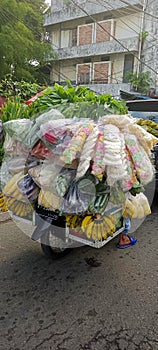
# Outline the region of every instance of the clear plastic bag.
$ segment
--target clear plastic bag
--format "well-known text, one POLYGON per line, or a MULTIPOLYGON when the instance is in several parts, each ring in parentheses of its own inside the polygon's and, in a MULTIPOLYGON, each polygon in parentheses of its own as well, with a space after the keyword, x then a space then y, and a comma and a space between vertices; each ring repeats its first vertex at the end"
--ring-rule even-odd
POLYGON ((73 160, 80 157, 83 148, 87 138, 93 130, 94 128, 93 124, 89 122, 85 122, 78 130, 72 138, 69 145, 68 146, 63 153, 61 160, 68 164, 71 164, 73 160))
POLYGON ((29 170, 28 172, 38 186, 43 189, 53 192, 55 194, 57 194, 56 187, 56 179, 60 172, 61 168, 61 166, 54 163, 49 163, 48 161, 44 161, 42 164, 29 170))
POLYGON ((28 168, 28 173, 32 178, 38 187, 41 187, 41 184, 39 176, 40 176, 40 172, 42 168, 42 164, 39 164, 39 165, 32 167, 29 169, 28 168))
POLYGON ((119 187, 115 187, 117 186, 113 187, 110 190, 110 196, 109 201, 113 203, 114 204, 121 204, 125 202, 125 194, 121 188, 119 187))
POLYGON ((17 157, 11 158, 6 161, 8 168, 9 172, 14 175, 15 174, 23 171, 24 173, 26 169, 26 157, 22 156, 17 157))
POLYGON ((8 135, 10 134, 6 134, 4 143, 3 145, 5 154, 14 157, 18 156, 17 145, 17 141, 16 141, 10 136, 8 135))
POLYGON ((40 129, 41 126, 45 124, 49 121, 59 119, 64 119, 64 116, 58 111, 54 109, 50 109, 52 110, 46 112, 42 114, 34 120, 34 124, 29 133, 26 141, 25 141, 30 149, 37 143, 41 136, 40 129))
POLYGON ((142 146, 140 144, 137 139, 135 135, 130 134, 126 134, 125 137, 126 146, 131 157, 135 168, 137 177, 143 185, 147 185, 150 181, 151 182, 154 176, 154 169, 148 156, 146 152, 142 146))
POLYGON ((74 179, 76 174, 76 170, 74 169, 62 168, 59 174, 56 178, 55 180, 55 184, 56 190, 59 196, 62 197, 64 196, 69 187, 71 183, 74 179))
POLYGON ((100 123, 107 124, 112 124, 116 126, 120 129, 123 129, 127 127, 127 125, 136 123, 136 119, 132 117, 128 114, 129 115, 119 115, 113 114, 115 115, 107 115, 102 117, 100 121, 102 122, 100 123))
POLYGON ((12 178, 12 174, 10 173, 8 168, 7 161, 4 161, 1 166, 0 169, 0 191, 2 191, 2 190, 8 181, 12 178))
POLYGON ((60 207, 60 201, 61 201, 60 197, 59 197, 55 195, 51 192, 50 191, 46 191, 42 189, 41 191, 40 189, 40 193, 38 197, 38 205, 42 206, 47 209, 54 211, 59 209, 60 207))
POLYGON ((89 180, 89 182, 87 179, 86 183, 80 182, 81 183, 75 181, 72 183, 64 197, 62 198, 61 202, 61 206, 60 208, 61 212, 69 214, 79 214, 83 213, 87 211, 91 201, 95 194, 95 188, 94 184, 89 180), (91 186, 93 186, 94 190, 91 190, 91 186))
POLYGON ((157 138, 155 136, 148 132, 141 126, 137 124, 132 124, 128 126, 128 128, 130 133, 135 135, 139 141, 139 142, 149 156, 150 156, 151 149, 152 149, 157 142, 157 138))
POLYGON ((47 159, 53 158, 52 159, 55 157, 52 151, 46 147, 45 143, 41 140, 40 139, 37 143, 32 149, 31 153, 36 157, 42 160, 47 159))
POLYGON ((37 198, 40 190, 39 189, 39 188, 33 180, 31 176, 28 174, 27 174, 17 182, 17 184, 18 188, 22 195, 28 199, 30 203, 31 202, 34 202, 37 198))
POLYGON ((18 119, 14 120, 11 120, 7 122, 4 123, 4 129, 5 133, 6 133, 13 139, 17 141, 20 141, 24 143, 25 145, 25 141, 32 127, 33 123, 30 119, 18 119))
POLYGON ((132 196, 129 192, 123 207, 123 217, 126 218, 136 218, 141 219, 147 215, 150 215, 151 213, 151 212, 147 197, 142 193, 136 194, 136 196, 132 196))

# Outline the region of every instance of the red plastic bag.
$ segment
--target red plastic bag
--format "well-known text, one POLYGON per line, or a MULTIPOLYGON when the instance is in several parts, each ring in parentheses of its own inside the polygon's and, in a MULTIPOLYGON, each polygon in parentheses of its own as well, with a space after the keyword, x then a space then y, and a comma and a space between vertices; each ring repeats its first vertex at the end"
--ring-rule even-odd
POLYGON ((40 92, 39 92, 31 98, 24 103, 27 105, 28 105, 37 100, 38 97, 44 93, 42 92, 44 92, 48 89, 46 89, 44 90, 40 92))

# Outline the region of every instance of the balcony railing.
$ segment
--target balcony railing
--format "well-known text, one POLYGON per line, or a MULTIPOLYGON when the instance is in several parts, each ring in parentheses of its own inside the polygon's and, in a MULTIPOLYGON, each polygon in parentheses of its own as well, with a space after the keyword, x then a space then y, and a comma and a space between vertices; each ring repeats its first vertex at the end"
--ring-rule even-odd
POLYGON ((138 44, 139 40, 138 35, 137 37, 129 38, 120 40, 119 42, 114 40, 114 39, 110 41, 106 42, 99 43, 95 43, 88 45, 79 46, 64 48, 56 50, 58 57, 59 60, 71 59, 75 58, 79 58, 103 55, 107 55, 116 53, 131 52, 137 52, 138 50, 138 44))

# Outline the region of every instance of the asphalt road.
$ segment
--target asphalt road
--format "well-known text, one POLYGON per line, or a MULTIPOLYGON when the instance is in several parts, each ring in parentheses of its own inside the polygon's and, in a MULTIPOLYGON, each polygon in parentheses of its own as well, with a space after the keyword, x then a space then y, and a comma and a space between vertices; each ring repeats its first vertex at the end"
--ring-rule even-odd
POLYGON ((0 349, 5 350, 133 350, 158 350, 158 216, 158 205, 155 205, 152 213, 136 231, 135 235, 138 239, 138 244, 125 250, 120 250, 115 247, 117 237, 101 249, 97 250, 89 247, 75 248, 71 254, 58 261, 52 261, 46 258, 42 253, 39 243, 31 241, 29 237, 19 230, 13 222, 1 223, 0 227, 1 233, 0 238, 1 254, 0 277, 1 284, 0 313, 1 334, 0 349), (92 267, 87 264, 85 259, 93 257, 100 263, 98 267, 92 267))

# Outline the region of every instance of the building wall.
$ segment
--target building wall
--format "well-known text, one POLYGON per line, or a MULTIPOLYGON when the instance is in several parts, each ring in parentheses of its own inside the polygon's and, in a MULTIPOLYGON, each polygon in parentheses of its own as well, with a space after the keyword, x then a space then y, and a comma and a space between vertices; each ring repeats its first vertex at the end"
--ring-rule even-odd
POLYGON ((142 51, 141 60, 146 64, 144 65, 140 63, 140 71, 150 71, 152 80, 151 86, 153 87, 157 87, 158 85, 158 78, 157 80, 158 74, 157 75, 158 69, 158 22, 156 18, 154 17, 158 17, 158 1, 156 0, 148 0, 147 13, 144 17, 144 29, 147 33, 147 37, 142 46, 142 51), (151 71, 150 69, 151 66, 151 71))
POLYGON ((76 63, 68 60, 69 61, 66 61, 58 63, 58 62, 53 64, 51 71, 50 77, 50 81, 53 82, 65 82, 66 79, 68 79, 74 82, 76 82, 76 63))
POLYGON ((125 16, 123 16, 119 18, 115 19, 116 23, 116 28, 115 35, 117 39, 122 39, 132 37, 133 37, 137 36, 135 35, 140 33, 141 14, 142 13, 136 13, 131 15, 125 16))
POLYGON ((76 30, 77 39, 76 41, 76 45, 87 45, 93 43, 105 42, 107 41, 114 40, 113 37, 119 40, 134 37, 139 34, 140 30, 141 14, 136 12, 135 14, 124 16, 110 20, 101 20, 101 15, 99 20, 98 18, 98 23, 85 24, 86 21, 84 20, 82 25, 74 22, 70 24, 68 29, 68 24, 63 23, 61 27, 59 25, 54 26, 51 31, 52 45, 53 43, 54 48, 61 48, 70 47, 75 45, 75 41, 72 40, 76 30), (59 34, 61 30, 61 35, 59 34))
POLYGON ((50 34, 52 45, 55 51, 56 50, 60 47, 60 31, 58 26, 56 26, 51 32, 51 36, 50 34))
POLYGON ((122 81, 123 76, 124 60, 124 54, 114 54, 113 56, 112 54, 111 60, 113 65, 111 66, 113 67, 112 72, 112 83, 121 83, 122 81))
MULTIPOLYGON (((136 43, 135 38, 140 34, 141 12, 123 15, 124 11, 119 13, 119 9, 115 14, 114 18, 110 18, 105 19, 105 13, 98 14, 96 18, 98 23, 91 23, 90 18, 85 17, 81 19, 73 20, 52 26, 52 43, 54 44, 54 48, 58 47, 60 52, 64 52, 59 61, 52 69, 51 78, 52 81, 57 81, 64 82, 68 77, 71 81, 79 83, 84 79, 87 84, 88 74, 90 83, 108 84, 110 83, 115 84, 121 84, 123 80, 124 62, 125 54, 130 52, 127 50, 135 50, 135 48, 130 47, 126 50, 120 50, 116 51, 116 46, 120 47, 117 40, 122 40, 126 39, 125 46, 127 45, 127 40, 128 38, 128 47, 131 39, 136 43), (103 47, 105 42, 109 42, 110 46, 107 46, 111 49, 110 51, 105 49, 105 53, 97 51, 95 57, 95 46, 92 48, 91 44, 103 43, 103 47), (65 48, 69 48, 69 50, 64 50, 65 48), (93 48, 93 54, 90 53, 93 48), (80 46, 83 48, 81 52, 80 46), (116 37, 116 42, 113 38, 116 37)), ((135 43, 136 49, 138 47, 135 43)), ((137 55, 136 50, 134 54, 137 55)))
POLYGON ((62 48, 71 46, 70 45, 70 31, 68 30, 62 30, 61 33, 61 43, 60 47, 62 48))
MULTIPOLYGON (((80 74, 89 72, 90 82, 95 83, 108 84, 106 83, 120 84, 123 82, 124 64, 125 54, 123 53, 121 54, 115 54, 108 56, 96 56, 86 59, 87 62, 84 62, 85 60, 84 58, 79 59, 67 60, 53 64, 51 76, 51 81, 59 81, 59 71, 61 77, 60 81, 64 81, 69 78, 72 82, 80 83, 80 79, 76 76, 80 74)), ((134 71, 136 71, 137 61, 135 57, 134 64, 134 71)), ((85 84, 86 82, 86 74, 85 76, 85 84)))
POLYGON ((76 3, 80 3, 81 7, 80 9, 77 5, 72 4, 68 6, 63 6, 64 3, 63 0, 52 0, 51 12, 50 14, 46 14, 44 18, 44 27, 49 26, 53 24, 67 22, 72 20, 73 19, 82 19, 86 17, 86 12, 90 15, 94 15, 99 14, 106 12, 107 14, 111 12, 112 9, 114 12, 118 10, 136 12, 138 7, 139 9, 143 8, 142 7, 143 0, 130 0, 126 2, 124 2, 120 0, 111 0, 110 2, 106 1, 107 2, 101 1, 103 2, 96 0, 91 1, 83 0, 85 1, 77 0, 76 1, 76 3), (83 7, 84 11, 82 9, 83 7))

